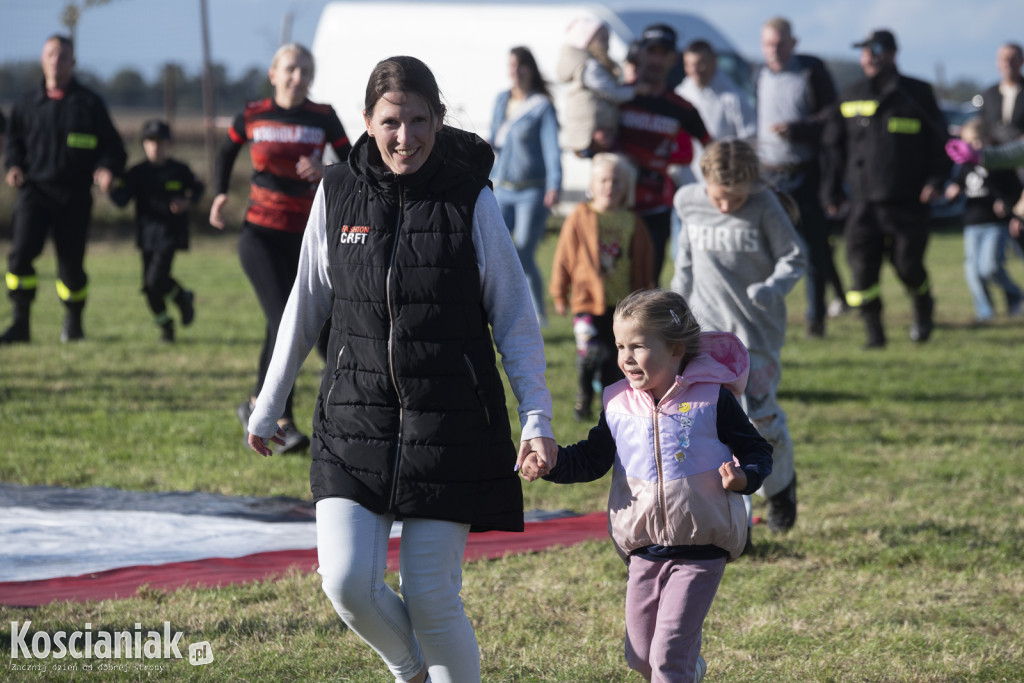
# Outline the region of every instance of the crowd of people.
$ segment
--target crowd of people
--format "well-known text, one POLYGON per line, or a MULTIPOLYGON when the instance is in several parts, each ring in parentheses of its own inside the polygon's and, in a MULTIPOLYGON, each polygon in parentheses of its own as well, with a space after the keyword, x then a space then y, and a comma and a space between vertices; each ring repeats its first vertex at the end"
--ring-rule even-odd
MULTIPOLYGON (((712 45, 697 39, 681 50, 673 27, 654 23, 639 34, 624 65, 608 58, 609 25, 587 16, 568 26, 557 77, 569 86, 565 112, 556 112, 548 83, 527 46, 509 50, 509 86, 496 100, 488 140, 449 126, 433 72, 415 56, 385 58, 369 75, 362 114, 365 128, 352 142, 332 106, 308 100, 314 57, 298 43, 281 46, 267 70, 273 96, 247 104, 234 120, 219 151, 209 223, 223 230, 231 170, 242 147, 249 144, 254 174, 238 243, 240 261, 267 320, 255 387, 236 409, 250 447, 262 456, 309 450, 322 588, 344 623, 377 652, 397 681, 479 681, 479 649, 460 597, 462 556, 470 531, 523 531, 522 479, 571 483, 611 476, 608 529, 627 566, 626 660, 648 681, 700 680, 707 665, 700 656, 701 628, 727 564, 752 547, 752 493, 765 497, 770 531, 783 534, 797 522, 795 449, 779 399, 788 292, 805 279, 807 337, 824 337, 830 286, 838 309, 855 309, 863 319, 868 350, 886 346, 879 272, 888 258, 912 299, 911 340, 926 343, 933 333, 935 301, 925 261, 930 200, 966 195, 965 274, 979 322, 997 315, 990 287, 1002 290, 1008 315, 1021 314, 1022 292, 1002 267, 1010 235, 1021 239, 1021 180, 1011 168, 1024 163, 1024 55, 1015 43, 999 47, 1000 82, 985 93, 980 116, 951 141, 930 85, 899 73, 896 36, 884 28, 855 43, 864 77, 839 92, 820 58, 796 53, 797 38, 786 18, 766 20, 760 35, 765 64, 755 80, 757 106, 719 71, 712 45), (592 422, 594 398, 600 393, 598 418, 585 441, 559 447, 554 438, 542 336, 548 294, 558 315, 572 314, 578 357, 574 418, 592 422), (563 221, 546 292, 535 254, 562 189, 561 147, 592 161, 588 194, 563 221), (314 345, 325 362, 310 438, 297 425, 291 402, 295 377, 314 345), (400 596, 383 581, 389 531, 401 519, 400 596), (844 287, 833 260, 828 223, 840 217, 851 278, 844 287), (521 443, 515 448, 496 352, 518 402, 521 443), (670 284, 659 290, 674 220, 680 227, 670 284), (668 76, 681 57, 687 78, 674 90, 668 76), (341 162, 325 166, 322 153, 330 145, 341 162)), ((176 339, 171 303, 185 326, 195 320, 196 295, 172 276, 174 252, 188 247, 188 213, 204 193, 204 182, 168 153, 172 132, 166 121, 149 120, 140 131, 146 160, 126 170, 126 150, 101 99, 74 77, 74 45, 61 35, 43 44, 43 83, 16 103, 5 128, 5 179, 17 192, 6 280, 14 318, 0 343, 28 343, 37 279, 33 263, 52 234, 58 261, 57 293, 65 308, 62 341, 81 341, 89 284, 83 265, 95 184, 118 205, 135 204, 146 300, 163 341, 176 339)))

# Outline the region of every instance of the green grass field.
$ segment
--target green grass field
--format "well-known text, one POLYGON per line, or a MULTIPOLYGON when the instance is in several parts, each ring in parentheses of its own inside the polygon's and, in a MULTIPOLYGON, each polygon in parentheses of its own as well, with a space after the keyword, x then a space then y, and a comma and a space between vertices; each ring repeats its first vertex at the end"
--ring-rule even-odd
MULTIPOLYGON (((926 346, 908 341, 909 303, 888 267, 883 274, 890 347, 880 352, 862 352, 863 330, 854 316, 831 320, 826 340, 808 341, 802 334, 803 285, 790 296, 790 324, 780 399, 787 411, 797 451, 800 514, 795 530, 780 538, 756 527, 757 553, 730 565, 704 629, 708 681, 1024 681, 1024 453, 1023 320, 1005 321, 975 329, 961 267, 962 247, 959 233, 936 234, 927 257, 936 292, 938 328, 926 346)), ((33 344, 0 348, 0 414, 5 446, 0 453, 0 481, 18 483, 309 497, 307 457, 262 458, 245 449, 233 408, 251 389, 263 327, 262 317, 235 255, 235 235, 211 236, 204 231, 176 264, 176 276, 198 292, 196 322, 171 346, 161 344, 140 292, 140 259, 129 241, 96 241, 87 258, 92 294, 85 314, 86 342, 59 344, 60 307, 53 293, 54 267, 51 249, 39 261, 41 292, 33 311, 33 344)), ((339 623, 313 574, 294 573, 275 580, 214 590, 141 591, 131 600, 58 604, 29 609, 0 606, 0 679, 19 680, 391 681, 373 652, 339 623), (122 630, 171 622, 187 642, 210 641, 216 660, 205 668, 166 662, 161 672, 21 672, 8 670, 11 622, 27 620, 38 630, 122 630)), ((480 642, 484 681, 639 682, 622 661, 625 569, 606 540, 564 549, 465 565, 463 597, 480 642)), ((573 423, 574 349, 569 320, 556 318, 544 332, 557 435, 562 444, 582 438, 589 426, 573 423)), ((587 485, 561 487, 543 482, 524 485, 528 508, 603 510, 607 479, 587 485)), ((297 382, 296 414, 309 421, 321 363, 313 356, 297 382)), ((543 242, 539 262, 550 268, 554 234, 543 242)), ((0 301, 0 326, 10 321, 10 305, 0 301)), ((1021 261, 1013 258, 1010 273, 1024 281, 1021 261)))

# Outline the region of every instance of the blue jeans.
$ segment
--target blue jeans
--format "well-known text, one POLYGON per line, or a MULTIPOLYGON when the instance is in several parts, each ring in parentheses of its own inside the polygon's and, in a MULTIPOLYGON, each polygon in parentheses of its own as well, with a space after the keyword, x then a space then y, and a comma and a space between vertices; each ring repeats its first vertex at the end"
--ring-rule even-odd
POLYGON ((1019 287, 1012 281, 1004 267, 1006 246, 1009 238, 1006 223, 985 223, 965 226, 964 233, 964 269, 966 281, 973 300, 976 318, 980 320, 989 320, 995 315, 987 285, 991 284, 1002 289, 1006 297, 1008 309, 1012 311, 1021 305, 1022 293, 1019 287))
POLYGON ((546 222, 549 211, 544 205, 545 188, 541 187, 513 190, 497 186, 494 191, 502 216, 511 233, 518 255, 527 279, 534 308, 539 320, 543 321, 546 317, 545 313, 543 280, 535 259, 535 252, 546 230, 546 222))

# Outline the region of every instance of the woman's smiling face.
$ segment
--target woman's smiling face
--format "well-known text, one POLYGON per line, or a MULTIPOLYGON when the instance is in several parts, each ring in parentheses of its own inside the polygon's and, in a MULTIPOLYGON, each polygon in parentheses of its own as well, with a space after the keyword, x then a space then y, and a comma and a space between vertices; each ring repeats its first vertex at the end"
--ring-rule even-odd
POLYGON ((421 168, 431 153, 436 137, 443 124, 442 117, 435 117, 424 98, 413 92, 388 92, 377 101, 370 116, 364 111, 364 120, 368 134, 375 140, 385 165, 393 172, 400 175, 413 173, 421 168))

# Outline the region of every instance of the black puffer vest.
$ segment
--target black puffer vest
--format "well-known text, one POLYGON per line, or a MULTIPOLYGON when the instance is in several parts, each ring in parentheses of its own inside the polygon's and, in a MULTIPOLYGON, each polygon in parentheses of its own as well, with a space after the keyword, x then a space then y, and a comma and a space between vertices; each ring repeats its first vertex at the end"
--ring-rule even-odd
POLYGON ((348 163, 330 166, 325 174, 326 227, 334 295, 329 354, 315 416, 312 445, 311 488, 315 499, 344 496, 375 512, 468 523, 474 531, 523 529, 521 484, 513 471, 516 455, 486 312, 481 303, 481 286, 472 235, 473 210, 494 158, 489 146, 477 136, 446 127, 437 136, 435 147, 423 167, 413 174, 397 175, 386 170, 375 143, 364 134, 354 147, 348 163))

